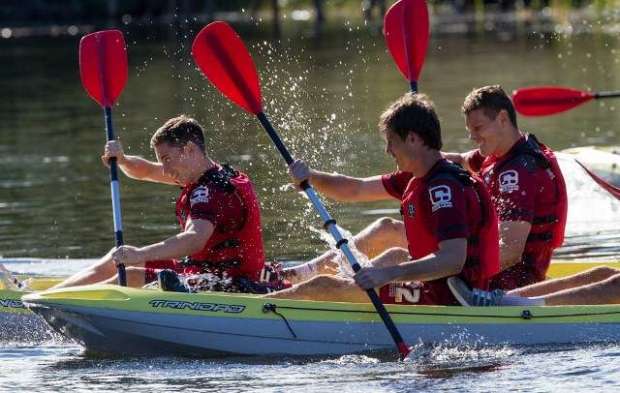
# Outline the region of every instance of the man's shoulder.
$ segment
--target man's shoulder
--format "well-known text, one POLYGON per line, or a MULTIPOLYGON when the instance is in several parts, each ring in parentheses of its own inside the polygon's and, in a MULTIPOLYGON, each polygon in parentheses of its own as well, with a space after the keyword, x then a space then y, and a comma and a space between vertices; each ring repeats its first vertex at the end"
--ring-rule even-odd
POLYGON ((190 205, 193 206, 197 204, 204 204, 209 202, 213 196, 215 191, 214 186, 207 184, 196 184, 188 193, 189 195, 190 205))

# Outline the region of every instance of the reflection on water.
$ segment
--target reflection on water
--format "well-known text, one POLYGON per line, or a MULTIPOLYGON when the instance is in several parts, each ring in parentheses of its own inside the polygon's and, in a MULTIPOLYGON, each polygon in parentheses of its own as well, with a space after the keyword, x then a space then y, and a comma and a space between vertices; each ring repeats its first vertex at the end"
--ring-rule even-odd
POLYGON ((123 359, 88 357, 78 347, 70 345, 61 346, 51 343, 34 347, 24 346, 13 348, 0 347, 1 370, 0 389, 18 391, 35 389, 42 392, 87 390, 92 391, 112 391, 127 390, 139 392, 166 391, 239 392, 246 391, 275 392, 324 392, 336 390, 346 392, 437 391, 450 390, 481 392, 503 389, 525 391, 555 391, 557 387, 579 387, 580 391, 611 390, 619 385, 616 363, 620 352, 618 346, 598 346, 583 348, 545 347, 533 351, 507 348, 488 349, 483 351, 445 347, 420 349, 415 357, 403 362, 388 361, 378 358, 360 355, 350 355, 327 360, 234 358, 225 360, 213 360, 170 358, 135 358, 123 359))

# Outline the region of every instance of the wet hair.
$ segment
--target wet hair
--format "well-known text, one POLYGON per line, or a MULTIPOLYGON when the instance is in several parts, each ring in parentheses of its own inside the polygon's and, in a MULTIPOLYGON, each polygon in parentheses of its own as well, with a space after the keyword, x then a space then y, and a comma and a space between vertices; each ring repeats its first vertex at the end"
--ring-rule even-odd
POLYGON ((505 92, 500 85, 491 85, 473 89, 465 99, 462 108, 462 112, 465 116, 478 109, 482 109, 485 115, 490 119, 494 120, 501 110, 505 110, 508 114, 510 120, 514 127, 517 127, 517 121, 515 109, 509 97, 505 92))
POLYGON ((402 140, 405 140, 410 132, 415 134, 421 138, 425 145, 432 149, 440 150, 442 146, 441 130, 440 123, 432 102, 426 95, 422 94, 407 93, 390 105, 382 114, 378 124, 380 131, 385 132, 389 130, 399 135, 402 140))
POLYGON ((183 147, 189 142, 194 142, 204 153, 205 149, 204 133, 202 127, 196 120, 185 115, 180 115, 170 119, 153 134, 150 143, 151 148, 154 148, 158 145, 165 143, 177 147, 183 147))

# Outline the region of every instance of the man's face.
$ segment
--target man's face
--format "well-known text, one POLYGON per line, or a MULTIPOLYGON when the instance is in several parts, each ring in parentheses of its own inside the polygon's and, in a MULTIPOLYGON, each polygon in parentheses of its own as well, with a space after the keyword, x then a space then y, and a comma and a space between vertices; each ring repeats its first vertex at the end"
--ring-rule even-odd
POLYGON ((185 185, 190 182, 188 170, 190 166, 189 148, 189 144, 182 147, 178 147, 165 143, 160 143, 154 148, 157 159, 157 161, 163 165, 163 170, 165 174, 171 177, 180 185, 185 185))
POLYGON ((465 116, 466 127, 469 133, 469 137, 478 147, 482 156, 488 156, 496 152, 499 144, 499 135, 498 130, 500 126, 501 117, 504 115, 504 111, 500 111, 494 119, 488 118, 483 109, 476 109, 465 116))
POLYGON ((385 150, 387 154, 393 157, 399 170, 406 171, 410 171, 410 167, 409 163, 415 155, 414 142, 414 138, 413 133, 409 133, 407 137, 404 141, 398 134, 388 129, 383 134, 386 144, 385 150))

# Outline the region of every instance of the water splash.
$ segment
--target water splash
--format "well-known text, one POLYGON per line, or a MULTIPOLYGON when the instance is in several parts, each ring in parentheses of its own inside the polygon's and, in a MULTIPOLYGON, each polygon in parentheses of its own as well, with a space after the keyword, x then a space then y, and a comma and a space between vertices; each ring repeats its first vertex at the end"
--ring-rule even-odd
POLYGON ((558 161, 565 178, 569 200, 568 216, 566 232, 570 235, 588 233, 597 232, 602 232, 612 230, 616 232, 620 221, 620 201, 614 198, 597 184, 573 158, 562 154, 558 154, 558 161))
POLYGON ((562 259, 613 260, 617 259, 620 249, 620 235, 618 231, 618 222, 620 222, 620 202, 599 186, 571 156, 559 153, 557 155, 559 164, 564 175, 569 199, 565 244, 554 253, 555 257, 562 259))
MULTIPOLYGON (((328 245, 330 249, 336 252, 336 256, 335 260, 339 266, 337 275, 343 277, 351 277, 355 274, 352 269, 351 264, 341 250, 337 249, 336 242, 332 236, 324 230, 320 230, 310 226, 307 228, 313 232, 317 233, 322 241, 328 245)), ((357 260, 357 261, 362 267, 366 267, 370 266, 370 262, 367 256, 356 248, 353 236, 351 232, 342 228, 337 225, 337 227, 343 237, 349 240, 349 248, 357 260)))
POLYGON ((494 370, 511 362, 512 358, 519 354, 515 349, 505 346, 489 347, 480 339, 473 338, 466 334, 446 340, 446 343, 433 346, 417 345, 405 360, 406 363, 413 363, 417 365, 418 372, 432 377, 445 377, 464 372, 481 372, 494 370))

